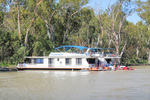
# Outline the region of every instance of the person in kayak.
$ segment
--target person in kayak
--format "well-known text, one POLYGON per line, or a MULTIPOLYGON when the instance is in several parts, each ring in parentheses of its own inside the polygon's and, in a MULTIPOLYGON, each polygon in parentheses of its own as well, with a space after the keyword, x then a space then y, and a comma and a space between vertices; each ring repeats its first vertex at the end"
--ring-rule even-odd
POLYGON ((128 70, 128 67, 126 66, 122 68, 124 69, 122 70, 128 70))

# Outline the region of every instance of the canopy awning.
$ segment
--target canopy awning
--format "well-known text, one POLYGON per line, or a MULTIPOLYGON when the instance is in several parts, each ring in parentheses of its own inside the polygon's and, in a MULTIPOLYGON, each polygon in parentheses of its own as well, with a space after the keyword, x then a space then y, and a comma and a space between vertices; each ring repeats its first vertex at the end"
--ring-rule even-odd
POLYGON ((55 50, 62 48, 65 48, 65 52, 66 51, 72 48, 77 48, 84 52, 83 49, 88 49, 88 47, 80 46, 67 45, 65 46, 61 46, 54 49, 55 50))

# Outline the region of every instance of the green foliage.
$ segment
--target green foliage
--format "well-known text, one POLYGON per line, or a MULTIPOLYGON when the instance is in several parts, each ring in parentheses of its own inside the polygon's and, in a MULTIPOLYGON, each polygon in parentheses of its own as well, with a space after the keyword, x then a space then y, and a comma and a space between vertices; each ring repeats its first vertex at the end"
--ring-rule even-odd
POLYGON ((34 48, 33 51, 34 49, 33 56, 38 55, 36 56, 43 55, 44 48, 41 42, 37 42, 34 44, 34 48))
POLYGON ((148 0, 144 2, 143 0, 143 2, 139 0, 135 3, 137 3, 138 7, 137 11, 139 16, 145 21, 147 25, 150 25, 150 19, 149 14, 150 16, 150 9, 149 11, 150 7, 149 4, 150 6, 150 1, 148 0))
POLYGON ((5 61, 5 63, 0 64, 0 66, 5 67, 5 66, 9 66, 9 63, 8 65, 5 61))
POLYGON ((23 46, 21 47, 17 50, 18 57, 19 56, 20 56, 24 55, 25 47, 23 46))

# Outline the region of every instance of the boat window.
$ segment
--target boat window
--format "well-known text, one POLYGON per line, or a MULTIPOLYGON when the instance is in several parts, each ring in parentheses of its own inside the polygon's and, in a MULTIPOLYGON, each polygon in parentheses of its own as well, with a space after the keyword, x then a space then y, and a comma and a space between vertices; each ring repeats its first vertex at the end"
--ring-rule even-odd
POLYGON ((29 58, 27 58, 23 61, 26 63, 31 63, 31 59, 29 58))
POLYGON ((111 59, 104 59, 108 62, 106 63, 110 63, 111 59))
POLYGON ((49 58, 49 64, 54 64, 54 58, 49 58))
POLYGON ((59 58, 57 58, 57 61, 59 61, 59 58))
POLYGON ((35 58, 34 61, 34 63, 37 63, 42 64, 43 62, 43 58, 35 58))
POLYGON ((95 59, 87 59, 87 62, 90 64, 95 64, 95 59))
POLYGON ((66 65, 70 65, 71 63, 71 58, 66 58, 65 61, 66 65))
POLYGON ((76 58, 76 65, 82 65, 82 58, 76 58))

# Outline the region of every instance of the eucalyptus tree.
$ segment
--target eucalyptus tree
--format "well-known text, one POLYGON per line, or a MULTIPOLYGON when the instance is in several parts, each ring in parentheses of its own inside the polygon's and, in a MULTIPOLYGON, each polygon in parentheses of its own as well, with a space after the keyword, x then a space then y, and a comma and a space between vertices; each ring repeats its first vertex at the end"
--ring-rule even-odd
MULTIPOLYGON (((23 49, 24 47, 24 54, 21 55, 44 55, 42 54, 50 49, 50 42, 51 41, 47 41, 47 35, 45 35, 46 33, 46 29, 45 22, 43 21, 38 13, 38 9, 42 4, 43 0, 39 0, 36 2, 33 0, 23 0, 22 3, 22 5, 19 5, 17 4, 17 6, 13 6, 11 10, 10 8, 10 12, 14 12, 15 15, 14 16, 13 20, 17 18, 17 14, 18 16, 20 13, 20 19, 18 17, 18 20, 20 20, 20 25, 22 34, 22 43, 24 43, 23 47, 22 46, 18 49, 21 49, 23 51, 22 47, 23 49), (19 10, 18 8, 18 5, 19 7, 21 9, 19 10), (44 46, 46 45, 44 44, 49 44, 49 45, 44 46), (18 13, 18 9, 20 12, 18 13)), ((16 26, 16 22, 18 21, 14 21, 15 25, 13 26, 16 26)), ((19 21, 18 22, 18 27, 19 25, 19 21)), ((18 29, 19 31, 19 26, 18 29)))
POLYGON ((47 35, 49 39, 49 40, 53 42, 53 47, 54 45, 54 40, 55 32, 57 25, 57 18, 56 14, 57 15, 59 10, 63 8, 58 4, 59 3, 55 1, 57 0, 42 0, 40 5, 38 7, 36 11, 37 15, 45 22, 45 25, 47 29, 47 35))
POLYGON ((4 55, 5 57, 4 52, 4 44, 5 46, 3 39, 4 36, 2 35, 5 34, 3 30, 5 29, 3 29, 4 27, 3 28, 4 22, 4 17, 5 13, 3 11, 3 6, 1 1, 0 3, 0 35, 1 33, 0 38, 0 53, 1 51, 0 57, 0 61, 1 63, 4 59, 4 55))
POLYGON ((3 24, 4 14, 6 13, 3 12, 4 6, 3 8, 3 4, 0 3, 0 29, 4 23, 3 24))
POLYGON ((141 31, 142 38, 147 45, 148 53, 148 62, 150 65, 150 45, 149 47, 150 43, 150 19, 149 14, 150 16, 150 9, 149 11, 150 7, 150 1, 148 0, 144 2, 144 1, 137 0, 136 3, 138 7, 137 11, 139 16, 140 16, 143 21, 145 24, 147 28, 147 31, 145 32, 141 31))
POLYGON ((66 6, 66 10, 65 8, 63 12, 65 16, 64 17, 65 32, 64 34, 63 41, 63 45, 65 43, 67 36, 68 32, 69 34, 70 29, 74 29, 71 27, 73 27, 75 23, 75 19, 77 22, 78 17, 78 13, 80 12, 84 5, 85 6, 88 2, 90 0, 59 0, 60 4, 64 6, 66 6))
POLYGON ((11 44, 7 47, 8 46, 4 46, 8 48, 5 50, 9 55, 9 59, 11 63, 13 63, 22 62, 24 51, 25 49, 22 44, 23 42, 23 38, 24 40, 23 34, 21 32, 21 27, 24 26, 20 23, 23 23, 23 19, 21 15, 20 17, 20 10, 18 9, 19 7, 22 11, 23 5, 23 1, 25 0, 20 1, 14 0, 7 0, 2 3, 6 4, 6 8, 5 21, 5 25, 4 23, 5 30, 7 34, 8 35, 5 35, 6 40, 7 38, 7 45, 8 43, 11 44), (7 51, 8 50, 10 51, 7 51))
POLYGON ((149 54, 150 51, 149 48, 150 50, 149 45, 149 40, 150 42, 149 38, 150 34, 150 30, 148 29, 146 24, 141 21, 140 21, 135 25, 138 27, 139 35, 139 41, 136 41, 140 44, 142 45, 139 45, 140 50, 141 54, 140 52, 139 54, 142 60, 143 58, 143 62, 145 60, 148 62, 150 60, 148 59, 149 57, 150 52, 149 54))
POLYGON ((16 47, 12 47, 15 45, 13 45, 13 41, 15 41, 13 37, 15 36, 13 36, 14 28, 13 30, 9 22, 10 19, 8 17, 9 14, 7 6, 8 7, 10 3, 10 2, 6 0, 5 2, 5 0, 1 0, 0 3, 0 51, 1 53, 0 58, 1 58, 0 60, 3 64, 4 62, 8 63, 10 62, 10 58, 13 54, 14 49, 13 51, 13 49, 16 47))
POLYGON ((142 42, 140 38, 141 38, 141 36, 140 32, 139 27, 131 22, 129 22, 127 21, 125 26, 124 31, 126 34, 124 34, 124 38, 122 38, 128 41, 126 47, 126 52, 125 50, 124 54, 122 58, 122 61, 125 63, 136 63, 140 62, 141 53, 139 53, 139 50, 143 49, 142 48, 142 42))
POLYGON ((96 36, 96 25, 97 25, 95 20, 96 20, 95 18, 93 9, 89 7, 85 7, 83 8, 82 8, 79 14, 80 26, 79 30, 76 34, 75 38, 77 38, 76 43, 77 41, 78 45, 84 45, 90 47, 92 47, 93 46, 95 41, 97 37, 96 36))
MULTIPOLYGON (((4 5, 5 3, 6 10, 4 20, 5 20, 2 25, 3 25, 5 31, 5 35, 3 32, 4 35, 2 35, 5 39, 2 38, 3 42, 7 40, 4 47, 7 47, 6 50, 5 48, 5 53, 3 51, 3 56, 4 54, 6 59, 7 56, 5 55, 7 53, 9 57, 9 61, 10 59, 12 63, 22 62, 23 57, 27 52, 27 55, 32 55, 33 51, 34 48, 38 48, 37 47, 34 42, 37 42, 33 40, 36 38, 34 37, 39 37, 39 33, 38 36, 33 33, 35 33, 40 30, 38 30, 36 31, 35 27, 32 26, 36 26, 35 19, 38 18, 38 17, 35 11, 38 5, 40 4, 41 0, 37 3, 35 1, 23 0, 11 0, 13 1, 5 0, 1 3, 4 5), (10 44, 7 46, 6 45, 6 44, 10 44), (27 45, 27 49, 26 47, 27 45), (26 53, 25 51, 26 49, 26 53), (29 33, 31 34, 28 34, 29 33)), ((38 20, 40 23, 39 19, 38 20)), ((39 29, 41 29, 40 27, 39 29)), ((41 26, 42 28, 42 25, 41 26)))
POLYGON ((124 42, 123 39, 122 34, 124 33, 123 29, 124 29, 126 21, 126 18, 131 15, 132 15, 135 10, 134 5, 133 7, 133 2, 130 0, 118 0, 116 3, 111 6, 111 9, 108 5, 108 8, 104 11, 100 12, 102 13, 97 13, 99 14, 97 18, 98 18, 100 27, 104 34, 106 34, 111 43, 115 46, 116 50, 117 55, 118 53, 119 55, 119 52, 121 57, 125 49, 127 43, 126 39, 124 42), (123 44, 121 52, 120 53, 120 48, 121 44, 123 44))

